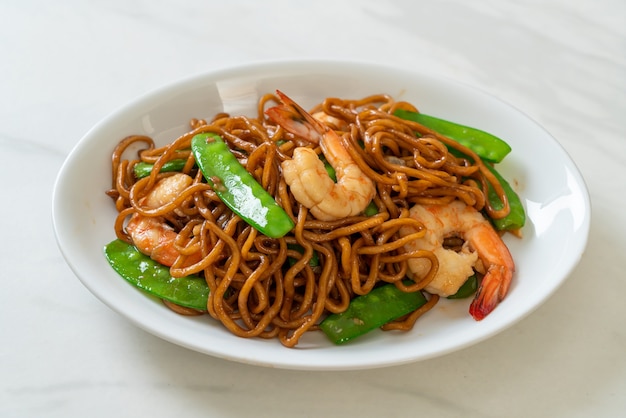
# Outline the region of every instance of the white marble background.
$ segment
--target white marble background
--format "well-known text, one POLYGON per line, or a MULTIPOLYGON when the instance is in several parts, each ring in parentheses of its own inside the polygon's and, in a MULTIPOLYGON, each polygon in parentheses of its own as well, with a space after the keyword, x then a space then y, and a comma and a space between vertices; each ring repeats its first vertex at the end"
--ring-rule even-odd
POLYGON ((626 2, 622 0, 472 0, 263 1, 141 0, 63 1, 3 0, 0 4, 0 196, 2 288, 0 292, 0 417, 76 417, 145 416, 226 417, 407 416, 466 417, 618 417, 626 412, 626 202, 623 170, 626 165, 626 2), (341 372, 302 372, 247 366, 209 357, 167 343, 134 327, 93 297, 72 274, 57 248, 51 224, 51 199, 54 179, 66 155, 89 128, 120 105, 156 87, 194 73, 261 60, 314 57, 364 60, 424 69, 477 86, 525 111, 555 136, 577 164, 588 184, 593 204, 592 225, 587 252, 567 282, 542 307, 520 323, 484 343, 432 360, 376 370, 341 372))

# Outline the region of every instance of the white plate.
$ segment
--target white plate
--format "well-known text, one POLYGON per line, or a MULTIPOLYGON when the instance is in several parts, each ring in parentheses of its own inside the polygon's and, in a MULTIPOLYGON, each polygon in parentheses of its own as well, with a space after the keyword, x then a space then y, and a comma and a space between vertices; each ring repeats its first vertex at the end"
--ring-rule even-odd
POLYGON ((68 264, 86 287, 104 303, 140 327, 168 341, 214 356, 245 363, 291 369, 352 369, 378 367, 427 359, 469 346, 497 334, 533 311, 555 291, 577 264, 586 246, 590 216, 588 192, 577 168, 554 138, 529 118, 512 107, 480 91, 456 82, 410 71, 363 64, 314 61, 265 63, 213 72, 174 83, 144 96, 120 109, 99 123, 82 138, 67 158, 57 178, 53 200, 53 220, 59 246, 68 264), (375 331, 344 346, 333 346, 319 333, 308 333, 294 350, 285 348, 277 341, 236 338, 208 316, 193 318, 179 316, 129 285, 110 268, 103 255, 103 245, 114 239, 113 222, 116 213, 111 200, 103 193, 110 185, 110 153, 116 143, 128 134, 145 134, 154 137, 160 145, 185 132, 190 117, 208 118, 218 112, 255 115, 258 96, 279 88, 307 108, 328 96, 356 98, 378 93, 387 93, 413 103, 423 112, 489 131, 507 140, 514 150, 500 166, 500 170, 517 188, 527 210, 528 220, 523 239, 505 237, 518 267, 508 297, 484 321, 476 322, 467 313, 469 301, 442 301, 407 333, 375 331))

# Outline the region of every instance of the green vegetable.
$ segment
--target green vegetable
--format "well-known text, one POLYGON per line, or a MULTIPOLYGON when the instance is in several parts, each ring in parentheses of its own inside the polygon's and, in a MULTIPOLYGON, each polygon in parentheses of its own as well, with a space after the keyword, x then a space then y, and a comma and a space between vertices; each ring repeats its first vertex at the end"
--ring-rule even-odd
POLYGON ((198 165, 208 183, 212 185, 215 192, 226 205, 244 220, 265 235, 274 238, 282 237, 294 227, 293 221, 274 199, 238 161, 220 136, 212 133, 204 133, 192 137, 191 148, 198 165))
POLYGON ((320 323, 320 328, 334 344, 344 343, 411 312, 425 304, 427 300, 421 292, 407 293, 400 290, 393 284, 385 284, 364 295, 354 298, 346 311, 336 314, 331 314, 320 323))
MULTIPOLYGON (((489 164, 486 164, 487 168, 491 171, 501 184, 507 197, 510 209, 509 214, 503 218, 499 219, 492 219, 492 223, 497 230, 514 230, 522 228, 524 226, 526 217, 525 210, 519 197, 510 185, 497 171, 494 167, 489 164)), ((491 185, 488 185, 487 197, 492 207, 497 210, 501 209, 504 205, 491 185)))
POLYGON ((499 162, 511 151, 511 147, 503 140, 489 133, 473 128, 420 113, 399 109, 394 112, 394 115, 403 119, 420 123, 430 129, 450 138, 463 145, 469 148, 484 160, 495 163, 499 162))
MULTIPOLYGON (((181 171, 186 164, 186 160, 182 159, 176 159, 165 162, 159 172, 164 172, 181 171)), ((154 164, 143 162, 139 162, 133 167, 134 173, 136 178, 141 178, 149 176, 153 168, 154 164)))
POLYGON ((460 287, 456 293, 447 297, 449 299, 460 299, 467 298, 475 294, 477 290, 478 286, 478 279, 476 273, 468 278, 464 284, 460 287))
POLYGON ((378 214, 379 212, 378 206, 376 205, 374 201, 371 201, 368 205, 363 211, 364 215, 369 217, 378 214))
MULTIPOLYGON (((454 123, 420 113, 399 109, 394 112, 397 117, 417 122, 468 147, 482 159, 488 162, 495 163, 499 162, 511 151, 511 147, 501 139, 483 131, 454 123)), ((499 219, 492 219, 493 226, 499 230, 517 230, 525 225, 525 210, 518 195, 509 184, 496 170, 492 165, 485 164, 501 183, 509 202, 510 212, 506 217, 499 219)), ((490 184, 486 194, 491 206, 497 210, 501 209, 504 205, 490 184)))
POLYGON ((332 180, 336 183, 337 181, 335 169, 324 159, 324 165, 327 173, 332 180))
MULTIPOLYGON (((314 250, 310 260, 309 261, 309 266, 312 267, 317 267, 320 265, 319 258, 319 254, 315 251, 314 250)), ((288 244, 287 247, 292 250, 294 250, 302 254, 304 254, 305 250, 301 245, 297 244, 288 244)), ((291 257, 289 257, 288 260, 290 266, 293 266, 298 260, 291 257)))
POLYGON ((206 310, 209 290, 205 280, 196 276, 189 276, 181 278, 172 278, 169 272, 169 268, 160 264, 138 251, 135 247, 120 240, 114 240, 103 248, 106 258, 115 271, 131 284, 159 298, 164 299, 179 305, 202 310, 206 310))

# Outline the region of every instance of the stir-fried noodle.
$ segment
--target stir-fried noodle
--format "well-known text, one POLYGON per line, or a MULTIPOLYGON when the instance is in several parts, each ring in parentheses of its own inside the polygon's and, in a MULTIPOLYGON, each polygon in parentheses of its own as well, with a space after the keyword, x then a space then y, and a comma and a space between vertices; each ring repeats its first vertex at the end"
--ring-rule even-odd
MULTIPOLYGON (((281 162, 290 159, 295 147, 308 146, 321 153, 320 148, 291 134, 265 116, 265 109, 280 102, 274 95, 266 95, 259 101, 257 118, 219 114, 209 121, 192 119, 190 132, 160 148, 147 136, 130 136, 120 141, 112 156, 112 189, 107 192, 114 200, 119 213, 114 226, 117 238, 133 244, 125 227, 129 219, 135 213, 169 224, 177 234, 174 246, 179 254, 171 267, 171 276, 178 277, 199 273, 211 288, 206 311, 238 337, 278 338, 284 346, 293 347, 305 332, 316 329, 325 315, 344 311, 354 296, 365 294, 381 283, 393 283, 402 290, 412 292, 422 290, 433 277, 439 262, 432 252, 424 250, 407 251, 404 244, 424 235, 424 225, 409 216, 409 209, 416 204, 445 204, 457 199, 495 218, 504 216, 508 210, 504 192, 497 180, 472 151, 416 123, 392 116, 394 109, 416 110, 412 105, 381 94, 357 100, 327 99, 310 111, 326 113, 325 123, 337 131, 349 153, 364 174, 373 180, 376 190, 374 200, 378 213, 327 221, 316 220, 306 207, 296 201, 281 172, 281 162), (283 238, 268 238, 243 221, 223 204, 196 166, 190 147, 192 136, 202 132, 213 132, 221 135, 237 158, 293 219, 296 227, 283 238), (164 163, 178 159, 187 160, 181 171, 194 179, 173 201, 156 208, 145 206, 142 200, 160 180, 174 173, 159 172, 164 163), (433 267, 426 276, 407 281, 407 260, 416 257, 429 259, 433 267), (499 212, 490 207, 484 194, 490 183, 506 205, 499 212), (150 175, 139 180, 132 169, 139 161, 155 164, 150 175), (133 159, 126 159, 128 147, 139 143, 146 145, 133 159), (403 236, 398 233, 402 226, 413 226, 415 233, 403 236), (448 149, 457 149, 468 158, 455 157, 448 149), (313 257, 318 257, 319 263, 310 263, 313 257)), ((385 329, 410 329, 419 316, 437 303, 438 295, 428 295, 428 303, 417 311, 386 325, 385 329)), ((170 308, 182 314, 202 313, 167 303, 170 308)))

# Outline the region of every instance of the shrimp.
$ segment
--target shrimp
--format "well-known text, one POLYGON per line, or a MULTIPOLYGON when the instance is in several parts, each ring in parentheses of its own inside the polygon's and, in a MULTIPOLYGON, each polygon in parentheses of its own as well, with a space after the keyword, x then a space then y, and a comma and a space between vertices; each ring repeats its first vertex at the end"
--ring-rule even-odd
MULTIPOLYGON (((173 244, 178 235, 171 226, 167 225, 162 217, 149 217, 134 212, 126 227, 126 231, 139 251, 149 256, 154 260, 166 266, 172 266, 180 254, 173 244)), ((154 209, 171 202, 186 188, 192 183, 193 179, 186 174, 178 173, 159 181, 146 197, 141 200, 141 204, 150 209, 154 209)), ((200 260, 200 254, 194 254, 187 258, 186 262, 189 266, 200 260)))
POLYGON ((347 129, 348 125, 346 121, 337 118, 326 113, 322 111, 319 111, 312 114, 313 118, 329 127, 329 128, 342 131, 347 129))
POLYGON ((276 91, 284 104, 266 110, 266 114, 275 122, 291 133, 320 146, 325 157, 335 170, 337 179, 336 183, 329 177, 322 162, 313 149, 306 147, 295 147, 292 159, 284 161, 281 165, 285 179, 297 201, 309 208, 312 215, 321 220, 334 220, 356 215, 362 212, 374 197, 376 190, 373 181, 362 171, 344 146, 342 140, 336 132, 319 121, 281 92, 276 91))
MULTIPOLYGON (((475 320, 481 320, 491 312, 507 294, 515 268, 514 262, 508 248, 491 225, 478 211, 460 201, 455 201, 447 205, 415 205, 410 210, 410 216, 422 222, 426 228, 425 236, 405 245, 406 251, 419 250, 432 250, 439 260, 439 267, 434 278, 426 287, 425 291, 445 297, 456 293, 463 283, 474 273, 474 269, 484 274, 481 284, 470 306, 469 312, 475 320), (444 238, 457 237, 465 240, 459 252, 443 247, 444 238)), ((414 259, 409 261, 409 270, 415 277, 424 277, 430 269, 430 262, 423 259, 414 259)), ((413 231, 405 227, 400 233, 404 236, 413 231)))

